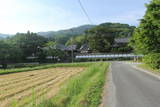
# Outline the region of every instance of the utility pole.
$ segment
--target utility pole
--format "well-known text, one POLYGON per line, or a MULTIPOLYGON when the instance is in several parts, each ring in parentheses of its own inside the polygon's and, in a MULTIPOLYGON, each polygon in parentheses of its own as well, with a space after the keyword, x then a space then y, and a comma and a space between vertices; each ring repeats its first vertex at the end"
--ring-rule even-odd
POLYGON ((73 64, 73 38, 71 38, 71 45, 72 43, 71 48, 71 52, 72 62, 73 64))

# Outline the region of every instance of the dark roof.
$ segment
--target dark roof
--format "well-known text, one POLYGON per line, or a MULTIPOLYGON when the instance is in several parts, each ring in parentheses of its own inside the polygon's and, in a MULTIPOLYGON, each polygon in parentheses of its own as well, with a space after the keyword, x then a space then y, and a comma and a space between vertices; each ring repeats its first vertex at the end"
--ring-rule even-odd
POLYGON ((72 45, 66 46, 62 44, 57 44, 49 47, 46 47, 42 48, 46 50, 51 49, 58 49, 63 51, 67 51, 76 50, 77 49, 77 45, 72 45))
POLYGON ((55 49, 65 50, 66 49, 65 45, 61 44, 57 44, 55 47, 55 49))
POLYGON ((66 47, 65 50, 69 51, 74 50, 78 49, 77 48, 77 45, 70 45, 66 47))
POLYGON ((82 51, 88 51, 89 50, 89 46, 86 44, 85 44, 81 46, 79 50, 82 51))
POLYGON ((119 38, 114 40, 116 44, 117 43, 128 43, 130 38, 119 38))
POLYGON ((54 49, 65 50, 66 49, 65 45, 61 44, 57 44, 55 45, 54 45, 47 47, 42 48, 46 50, 50 49, 54 49))

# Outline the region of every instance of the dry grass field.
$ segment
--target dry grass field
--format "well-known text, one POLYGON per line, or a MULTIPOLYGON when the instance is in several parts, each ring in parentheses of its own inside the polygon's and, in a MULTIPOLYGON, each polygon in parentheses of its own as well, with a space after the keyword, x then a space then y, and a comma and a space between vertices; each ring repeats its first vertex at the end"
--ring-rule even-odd
POLYGON ((0 75, 0 107, 10 107, 10 106, 14 107, 16 103, 16 107, 22 107, 27 106, 32 103, 32 105, 35 103, 37 103, 44 99, 48 99, 52 97, 59 91, 61 84, 65 83, 66 80, 79 73, 85 71, 84 69, 86 69, 83 67, 59 67, 55 68, 52 68, 40 70, 36 70, 28 72, 17 73, 2 75, 0 75))

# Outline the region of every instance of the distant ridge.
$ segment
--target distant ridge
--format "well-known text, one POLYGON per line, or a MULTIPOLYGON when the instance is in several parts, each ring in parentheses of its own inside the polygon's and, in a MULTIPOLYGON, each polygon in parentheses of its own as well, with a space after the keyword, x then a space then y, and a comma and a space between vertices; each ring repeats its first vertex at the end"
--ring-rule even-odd
POLYGON ((5 34, 0 33, 0 39, 3 39, 11 36, 13 35, 5 34))
POLYGON ((60 35, 58 36, 67 35, 79 35, 84 33, 85 31, 90 29, 96 26, 97 25, 82 25, 84 26, 74 27, 69 29, 56 31, 40 32, 36 33, 39 35, 47 37, 52 37, 57 36, 60 35))

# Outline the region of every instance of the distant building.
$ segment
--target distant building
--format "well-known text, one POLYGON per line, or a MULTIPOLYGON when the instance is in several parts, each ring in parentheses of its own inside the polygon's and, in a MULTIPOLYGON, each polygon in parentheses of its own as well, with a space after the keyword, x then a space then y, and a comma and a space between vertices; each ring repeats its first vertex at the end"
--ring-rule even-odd
POLYGON ((120 47, 128 44, 130 39, 131 38, 119 38, 114 40, 114 43, 113 47, 120 47))
POLYGON ((71 51, 74 50, 72 51, 77 51, 77 45, 70 45, 65 47, 65 51, 71 51))
POLYGON ((55 49, 58 49, 64 51, 66 49, 65 45, 61 44, 56 44, 55 47, 55 49))
POLYGON ((82 52, 83 54, 86 53, 90 53, 90 49, 88 45, 89 44, 85 44, 81 46, 79 50, 81 54, 82 52))

